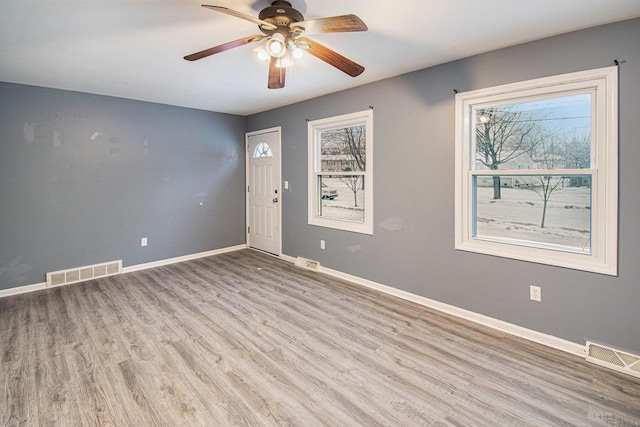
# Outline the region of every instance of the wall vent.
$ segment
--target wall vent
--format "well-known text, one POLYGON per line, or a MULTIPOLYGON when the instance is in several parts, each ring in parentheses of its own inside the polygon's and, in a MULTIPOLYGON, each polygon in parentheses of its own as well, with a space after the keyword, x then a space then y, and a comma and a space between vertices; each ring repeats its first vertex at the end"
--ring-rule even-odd
POLYGON ((46 273, 46 287, 52 287, 66 285, 96 278, 105 277, 122 273, 122 260, 115 261, 76 268, 46 273))
POLYGON ((307 259, 301 257, 297 257, 295 263, 296 266, 309 270, 314 271, 319 271, 320 267, 320 263, 317 261, 315 261, 307 259))
POLYGON ((605 367, 640 378, 640 356, 591 342, 587 341, 586 346, 586 360, 605 367))

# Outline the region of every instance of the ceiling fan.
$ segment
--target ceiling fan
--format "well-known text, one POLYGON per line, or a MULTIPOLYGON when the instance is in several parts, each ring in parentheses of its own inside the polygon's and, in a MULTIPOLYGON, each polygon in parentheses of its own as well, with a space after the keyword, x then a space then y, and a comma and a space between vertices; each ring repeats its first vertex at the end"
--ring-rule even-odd
POLYGON ((292 65, 294 60, 300 58, 305 51, 351 76, 356 77, 364 71, 364 67, 315 41, 302 34, 310 34, 367 31, 367 25, 359 18, 353 14, 309 20, 305 21, 303 15, 297 10, 293 8, 290 2, 282 0, 274 0, 271 5, 260 11, 258 18, 221 6, 201 5, 206 8, 240 18, 257 24, 262 34, 249 36, 185 56, 186 61, 194 61, 247 44, 266 40, 255 50, 259 58, 269 62, 269 68, 268 89, 283 88, 285 84, 286 68, 292 65))

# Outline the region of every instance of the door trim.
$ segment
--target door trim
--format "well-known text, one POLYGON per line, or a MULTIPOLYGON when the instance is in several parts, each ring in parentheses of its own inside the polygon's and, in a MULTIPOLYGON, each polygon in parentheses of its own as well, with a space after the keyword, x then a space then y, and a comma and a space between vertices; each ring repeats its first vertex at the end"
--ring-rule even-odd
POLYGON ((245 194, 245 226, 246 244, 248 248, 251 248, 250 243, 250 235, 248 231, 248 227, 250 223, 250 194, 248 190, 249 182, 249 164, 251 157, 249 150, 249 137, 267 133, 276 132, 280 147, 278 162, 278 175, 280 178, 277 184, 277 190, 280 202, 277 203, 278 217, 278 234, 277 238, 278 246, 278 253, 273 255, 279 256, 282 255, 282 205, 283 201, 282 186, 282 135, 281 126, 274 127, 245 133, 245 184, 244 188, 245 194))

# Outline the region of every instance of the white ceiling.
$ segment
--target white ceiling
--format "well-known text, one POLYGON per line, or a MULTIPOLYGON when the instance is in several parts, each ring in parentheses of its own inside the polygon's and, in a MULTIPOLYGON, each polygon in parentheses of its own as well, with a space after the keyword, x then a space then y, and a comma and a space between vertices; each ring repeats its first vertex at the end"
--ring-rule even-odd
MULTIPOLYGON (((640 0, 475 0, 289 0, 308 19, 354 13, 370 27, 368 32, 313 35, 316 40, 366 67, 362 76, 352 78, 310 55, 288 72, 285 89, 267 90, 268 65, 257 61, 250 44, 194 62, 184 61, 183 56, 229 41, 260 33, 256 25, 251 22, 203 8, 199 0, 0 0, 0 81, 51 87, 242 115, 247 115, 503 47, 592 26, 640 16, 640 0)), ((257 17, 259 10, 270 5, 269 0, 203 0, 209 4, 224 6, 257 17)))

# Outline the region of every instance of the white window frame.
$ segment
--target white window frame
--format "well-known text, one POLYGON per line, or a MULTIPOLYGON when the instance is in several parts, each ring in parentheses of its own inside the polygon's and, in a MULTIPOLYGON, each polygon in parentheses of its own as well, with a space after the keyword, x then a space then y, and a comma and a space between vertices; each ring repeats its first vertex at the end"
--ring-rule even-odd
MULTIPOLYGON (((607 67, 526 81, 456 94, 455 99, 455 248, 461 250, 617 276, 618 211, 618 67, 607 67), (545 170, 518 171, 500 170, 484 171, 476 170, 475 135, 475 111, 483 106, 498 105, 502 103, 513 103, 553 95, 592 92, 592 118, 591 169, 562 170, 571 174, 590 174, 592 179, 591 222, 591 253, 579 253, 555 248, 551 245, 527 245, 522 240, 517 244, 496 239, 477 238, 473 236, 474 209, 473 184, 474 176, 520 174, 545 175, 545 170)), ((558 170, 548 170, 548 175, 558 174, 558 170)))
MULTIPOLYGON (((347 114, 308 122, 308 224, 313 225, 366 234, 373 235, 373 110, 368 110, 347 114), (321 191, 318 187, 319 176, 321 175, 320 136, 323 131, 359 125, 364 125, 366 137, 364 184, 364 222, 356 222, 323 217, 318 215, 321 201, 321 191)), ((344 174, 353 175, 350 171, 344 174)))

